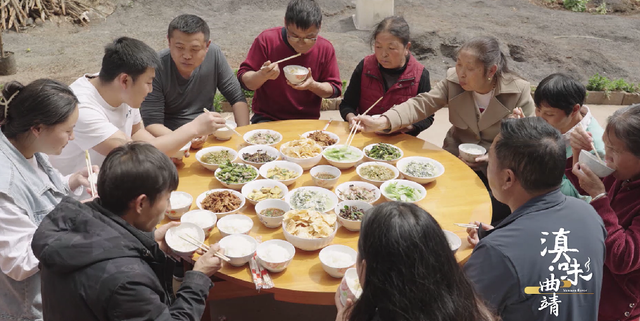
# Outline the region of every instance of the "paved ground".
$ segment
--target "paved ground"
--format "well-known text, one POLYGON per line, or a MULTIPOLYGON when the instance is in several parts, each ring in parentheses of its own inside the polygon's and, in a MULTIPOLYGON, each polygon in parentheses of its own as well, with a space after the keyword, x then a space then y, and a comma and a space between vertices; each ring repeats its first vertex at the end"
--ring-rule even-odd
MULTIPOLYGON (((228 321, 258 319, 262 321, 298 320, 303 319, 306 321, 325 321, 334 319, 336 312, 335 307, 331 306, 318 306, 287 303, 274 300, 272 295, 263 295, 254 297, 226 300, 211 302, 212 320, 215 321, 221 320, 220 317, 224 317, 228 321)), ((419 135, 418 137, 439 146, 441 146, 446 133, 450 127, 448 120, 448 109, 444 108, 436 113, 434 125, 419 135)), ((591 111, 600 124, 604 127, 606 124, 606 118, 622 106, 613 106, 597 105, 591 107, 591 111)), ((321 119, 327 119, 342 120, 338 111, 323 111, 321 114, 321 119)))

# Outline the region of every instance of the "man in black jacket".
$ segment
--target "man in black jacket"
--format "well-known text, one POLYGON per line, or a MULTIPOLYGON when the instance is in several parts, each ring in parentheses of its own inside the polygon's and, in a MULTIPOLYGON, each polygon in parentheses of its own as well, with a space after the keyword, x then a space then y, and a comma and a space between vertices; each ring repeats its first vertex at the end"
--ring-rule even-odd
POLYGON ((222 263, 214 254, 220 247, 216 244, 196 262, 193 271, 186 272, 184 280, 175 297, 172 290, 172 270, 175 262, 164 253, 169 251, 164 239, 165 233, 174 223, 155 229, 156 225, 160 222, 169 203, 170 193, 178 187, 178 175, 175 167, 168 157, 151 145, 144 143, 131 143, 114 149, 105 160, 98 179, 100 198, 84 204, 67 197, 45 218, 34 235, 32 246, 34 254, 40 261, 44 318, 49 321, 92 320, 199 320, 204 311, 209 290, 213 285, 209 277, 221 268, 222 263))

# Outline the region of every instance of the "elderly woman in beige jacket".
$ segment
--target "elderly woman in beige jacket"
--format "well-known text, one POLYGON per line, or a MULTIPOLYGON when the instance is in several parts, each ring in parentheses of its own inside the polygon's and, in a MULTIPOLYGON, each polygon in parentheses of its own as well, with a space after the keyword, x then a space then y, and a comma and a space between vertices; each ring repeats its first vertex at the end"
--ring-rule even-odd
MULTIPOLYGON (((504 54, 500 51, 498 41, 491 37, 479 37, 466 42, 459 50, 455 68, 448 69, 446 78, 438 83, 430 92, 420 94, 404 103, 395 106, 377 118, 366 116, 359 116, 352 119, 352 125, 359 120, 363 131, 378 131, 389 132, 408 128, 415 122, 430 116, 445 106, 449 106, 449 119, 452 125, 445 138, 443 148, 458 157, 458 146, 463 143, 476 143, 488 149, 499 132, 501 120, 510 117, 521 117, 534 115, 535 106, 531 95, 529 83, 509 71, 504 54)), ((488 188, 488 183, 484 174, 486 170, 486 155, 477 158, 475 163, 464 162, 475 170, 488 188)), ((496 207, 503 205, 492 199, 494 210, 494 223, 510 213, 507 207, 502 214, 496 213, 496 207)))

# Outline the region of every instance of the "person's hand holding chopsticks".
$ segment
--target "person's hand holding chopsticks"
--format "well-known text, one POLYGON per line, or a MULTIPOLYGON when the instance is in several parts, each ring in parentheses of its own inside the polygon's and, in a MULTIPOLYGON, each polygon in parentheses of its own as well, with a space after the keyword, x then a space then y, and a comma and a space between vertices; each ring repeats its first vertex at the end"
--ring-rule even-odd
POLYGON ((97 196, 97 191, 90 191, 91 187, 91 183, 89 179, 90 174, 95 176, 96 179, 100 168, 96 165, 92 165, 92 173, 89 173, 89 171, 86 167, 80 170, 73 174, 69 178, 69 187, 71 191, 73 191, 82 186, 87 188, 87 193, 92 196, 97 196))
POLYGON ((277 62, 275 63, 271 63, 271 61, 266 61, 263 65, 258 72, 260 76, 267 80, 273 80, 277 79, 280 73, 280 70, 277 62))
POLYGON ((386 129, 389 129, 391 125, 387 117, 382 116, 374 118, 370 116, 366 115, 360 115, 353 118, 351 121, 360 122, 360 126, 362 131, 367 132, 373 132, 382 131, 386 129))
POLYGON ((210 277, 217 272, 223 267, 223 260, 216 256, 215 255, 216 252, 224 255, 224 250, 221 249, 219 244, 217 243, 210 246, 209 250, 202 255, 194 264, 193 271, 197 271, 201 272, 210 277))
POLYGON ((467 234, 468 232, 467 240, 473 248, 474 247, 479 243, 478 229, 481 228, 486 231, 490 230, 494 228, 492 225, 486 224, 481 223, 477 221, 474 222, 469 224, 471 224, 477 226, 477 228, 467 227, 467 234))
POLYGON ((207 113, 203 113, 194 119, 192 123, 195 127, 195 132, 193 138, 205 136, 214 133, 217 129, 221 128, 226 127, 226 121, 219 113, 215 112, 209 112, 207 113))

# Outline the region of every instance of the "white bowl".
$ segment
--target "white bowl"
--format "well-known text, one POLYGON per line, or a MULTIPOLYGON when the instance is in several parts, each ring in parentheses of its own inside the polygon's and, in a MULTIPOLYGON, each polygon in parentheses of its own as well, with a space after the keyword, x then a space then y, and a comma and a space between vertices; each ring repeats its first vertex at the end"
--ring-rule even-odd
POLYGON ((602 178, 611 175, 615 170, 609 167, 605 164, 599 161, 595 155, 585 150, 581 150, 579 157, 579 162, 587 166, 593 173, 602 178))
POLYGON ((454 233, 450 231, 446 230, 443 230, 443 231, 448 242, 450 248, 454 254, 455 254, 460 247, 462 243, 462 242, 461 238, 454 233))
POLYGON ((286 180, 282 180, 274 179, 275 180, 279 181, 288 186, 292 185, 303 173, 303 168, 298 164, 292 162, 286 161, 275 161, 264 164, 260 169, 259 172, 262 177, 268 179, 272 179, 268 175, 268 171, 273 168, 277 167, 287 169, 296 173, 297 173, 297 176, 286 180))
POLYGON ((303 209, 313 210, 326 213, 334 209, 335 206, 338 202, 338 198, 335 193, 327 189, 315 186, 304 186, 292 190, 286 195, 285 200, 288 204, 290 204, 292 209, 298 210, 303 209), (301 207, 297 205, 292 204, 292 198, 298 193, 308 191, 326 195, 329 201, 325 209, 319 208, 307 208, 301 207))
MULTIPOLYGON (((327 131, 320 131, 326 134, 333 139, 337 141, 333 144, 327 146, 323 146, 320 144, 323 148, 324 149, 331 146, 337 145, 340 141, 340 139, 338 135, 334 133, 327 131)), ((313 131, 309 131, 302 134, 301 136, 305 138, 309 138, 310 135, 315 132, 321 130, 315 130, 313 131)))
POLYGON ((225 182, 218 177, 222 170, 222 168, 218 168, 214 173, 215 178, 224 186, 231 189, 240 190, 244 185, 257 179, 259 175, 259 173, 258 169, 251 165, 238 163, 234 163, 234 166, 243 166, 251 168, 255 170, 255 176, 249 181, 241 183, 229 183, 225 182))
POLYGON ((343 197, 342 193, 347 190, 350 185, 353 185, 357 187, 362 187, 368 189, 373 190, 374 194, 374 199, 372 200, 364 201, 370 204, 375 203, 381 196, 381 192, 379 188, 374 185, 370 183, 359 181, 349 181, 338 185, 335 189, 335 193, 340 200, 344 201, 348 200, 343 197))
POLYGON ((247 153, 252 154, 261 151, 274 158, 274 160, 278 160, 281 155, 279 151, 275 148, 271 146, 265 145, 251 145, 238 150, 238 157, 244 162, 259 168, 259 167, 268 162, 261 163, 248 161, 244 159, 243 154, 247 153))
POLYGON ((425 157, 417 156, 410 156, 402 159, 398 161, 396 166, 406 179, 416 182, 420 184, 426 184, 435 181, 439 177, 444 174, 445 170, 444 166, 439 162, 433 159, 425 157), (413 176, 407 173, 406 170, 407 165, 412 162, 423 163, 428 163, 432 164, 435 168, 435 175, 430 177, 421 177, 413 176))
POLYGON ((280 181, 267 179, 261 179, 250 182, 246 184, 242 187, 241 192, 244 196, 251 204, 255 205, 262 200, 254 200, 248 197, 254 190, 258 190, 264 187, 268 188, 279 187, 282 191, 282 197, 276 199, 284 199, 284 198, 288 192, 288 187, 280 181))
POLYGON ((236 213, 240 211, 245 205, 246 201, 245 197, 239 192, 234 190, 228 189, 213 189, 200 194, 196 199, 196 204, 200 210, 207 210, 202 207, 202 202, 205 198, 205 197, 211 193, 218 192, 227 191, 240 198, 241 203, 238 208, 231 211, 223 212, 212 212, 216 214, 218 219, 219 219, 227 215, 236 213))
POLYGON ((230 148, 222 146, 211 146, 213 147, 208 147, 202 149, 196 153, 196 158, 199 163, 205 168, 211 171, 215 171, 219 168, 219 164, 209 164, 202 161, 201 158, 206 154, 212 152, 216 152, 224 150, 228 150, 232 158, 230 161, 233 162, 236 160, 237 156, 237 152, 234 150, 230 148))
POLYGON ((338 220, 343 227, 350 231, 360 231, 362 220, 350 220, 340 217, 340 210, 344 208, 344 206, 354 206, 361 209, 366 212, 374 206, 364 201, 352 200, 343 201, 338 203, 334 209, 334 211, 337 216, 338 220))
POLYGON ((283 68, 284 73, 287 80, 294 85, 302 83, 307 77, 309 73, 308 69, 302 66, 296 65, 288 65, 283 68))
POLYGON ((273 130, 265 129, 255 129, 257 130, 252 130, 244 134, 243 137, 244 141, 251 145, 264 145, 273 146, 281 142, 283 137, 279 132, 273 130), (257 133, 267 133, 277 137, 276 141, 272 143, 253 143, 249 141, 250 138, 257 133))
POLYGON ((305 251, 315 251, 323 248, 331 243, 335 236, 338 228, 338 224, 337 221, 334 225, 334 230, 329 236, 321 238, 304 238, 292 235, 286 229, 283 221, 282 225, 282 229, 286 240, 290 242, 294 246, 299 249, 305 251))
POLYGON ((165 240, 167 244, 173 251, 179 255, 191 256, 199 247, 191 243, 202 244, 205 240, 204 230, 197 225, 192 223, 185 223, 169 228, 165 235, 165 240), (189 236, 193 237, 196 241, 192 240, 189 236), (186 238, 187 240, 183 239, 182 237, 186 238))
POLYGON ((400 173, 398 169, 392 165, 386 162, 381 162, 375 161, 377 162, 366 162, 361 164, 356 167, 356 172, 360 178, 364 181, 372 184, 378 187, 386 180, 383 181, 370 179, 362 175, 362 170, 369 166, 375 165, 383 167, 388 169, 393 172, 393 177, 389 179, 397 179, 400 173))
POLYGON ((255 211, 259 219, 264 226, 268 228, 277 228, 281 226, 284 218, 284 214, 280 216, 274 217, 262 215, 261 212, 266 209, 272 208, 276 208, 282 210, 286 213, 291 209, 289 204, 283 200, 269 199, 258 202, 255 207, 255 211))
MULTIPOLYGON (((234 132, 227 127, 223 127, 216 130, 213 135, 218 140, 225 141, 231 139, 231 138, 234 134, 234 132)), ((226 124, 233 129, 237 128, 237 123, 234 121, 230 120, 226 120, 226 124)))
POLYGON ((241 214, 231 214, 225 216, 220 219, 217 224, 219 232, 223 237, 234 234, 249 234, 249 233, 253 227, 253 220, 249 217, 245 215, 241 214), (245 223, 241 223, 245 226, 242 228, 234 228, 234 230, 231 230, 228 228, 238 221, 247 222, 245 223))
POLYGON ((263 242, 259 244, 256 252, 256 256, 258 263, 270 272, 276 273, 281 272, 290 264, 295 255, 295 247, 290 243, 286 241, 278 239, 271 239, 263 242), (285 249, 289 255, 287 259, 283 260, 272 260, 266 257, 265 249, 273 245, 277 245, 285 249))
POLYGON ((342 278, 345 274, 348 269, 355 265, 357 258, 357 252, 353 249, 347 246, 343 245, 335 244, 326 247, 320 251, 319 256, 323 269, 331 276, 335 278, 342 278), (336 252, 341 253, 344 257, 349 256, 353 260, 348 264, 336 265, 331 259, 331 254, 336 252))
POLYGON ((242 234, 234 234, 223 237, 219 242, 221 248, 225 249, 225 255, 230 259, 229 264, 236 267, 240 267, 249 262, 251 258, 255 253, 258 246, 258 242, 252 237, 248 235, 242 234), (229 253, 229 249, 233 247, 241 238, 249 242, 252 246, 251 253, 241 256, 234 256, 233 253, 229 253))
POLYGON ((312 167, 309 173, 312 177, 313 183, 317 186, 329 189, 333 188, 338 181, 341 175, 341 171, 336 167, 328 165, 320 165, 312 167), (322 179, 315 176, 321 173, 326 173, 336 176, 332 179, 322 179))
POLYGON ((388 186, 393 183, 397 183, 397 185, 402 185, 406 186, 411 187, 418 190, 421 195, 418 199, 411 201, 406 201, 408 202, 415 203, 420 201, 425 198, 427 191, 422 185, 412 181, 406 180, 391 180, 387 181, 381 185, 380 190, 383 195, 387 201, 400 201, 402 200, 397 200, 390 197, 385 191, 388 186))
POLYGON ((488 151, 483 147, 479 145, 475 144, 466 143, 464 144, 460 144, 458 150, 459 148, 459 153, 462 159, 463 159, 469 163, 475 163, 477 157, 482 156, 488 151))
POLYGON ((349 146, 348 149, 358 154, 360 156, 354 160, 343 160, 345 161, 334 160, 327 157, 327 153, 332 150, 340 148, 344 148, 345 145, 335 145, 325 149, 322 154, 324 158, 332 165, 340 169, 347 169, 352 167, 362 160, 364 156, 364 152, 358 148, 353 146, 349 146))
POLYGON ((281 145, 280 150, 284 160, 295 163, 301 166, 305 170, 307 170, 318 164, 322 158, 322 148, 318 143, 317 145, 319 148, 318 154, 315 156, 307 158, 299 158, 288 156, 283 152, 283 149, 287 148, 291 142, 288 142, 281 145))
POLYGON ((202 228, 205 234, 205 239, 209 238, 210 234, 214 227, 217 221, 217 215, 211 211, 205 210, 193 210, 186 213, 182 216, 180 220, 182 223, 186 222, 195 224, 202 228))
POLYGON ((185 156, 186 152, 189 151, 189 150, 191 146, 191 141, 190 141, 182 147, 181 146, 180 150, 173 155, 172 158, 181 159, 185 156))
POLYGON ((166 210, 165 214, 169 219, 176 220, 180 219, 182 215, 186 213, 190 208, 193 202, 193 197, 188 193, 180 191, 172 191, 171 194, 171 198, 173 201, 170 200, 170 207, 166 210), (185 199, 184 203, 177 202, 177 197, 181 197, 185 199), (186 201, 188 198, 189 202, 186 201))
POLYGON ((400 152, 400 156, 398 158, 387 160, 383 160, 374 158, 367 156, 367 152, 371 150, 375 145, 378 145, 378 143, 374 143, 374 144, 367 145, 367 146, 363 148, 363 154, 364 152, 366 160, 381 162, 385 162, 391 164, 395 164, 398 160, 404 156, 402 149, 392 145, 394 147, 400 152))
POLYGON ((356 268, 348 268, 345 274, 338 289, 340 296, 340 300, 342 304, 346 306, 348 298, 354 302, 358 299, 362 292, 361 287, 359 291, 353 288, 348 284, 353 282, 359 285, 359 281, 357 272, 356 268), (353 280, 350 283, 349 280, 353 280))

